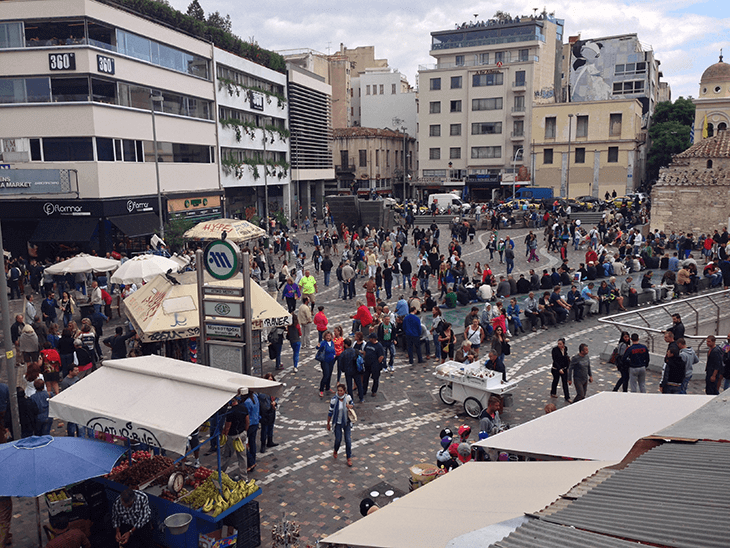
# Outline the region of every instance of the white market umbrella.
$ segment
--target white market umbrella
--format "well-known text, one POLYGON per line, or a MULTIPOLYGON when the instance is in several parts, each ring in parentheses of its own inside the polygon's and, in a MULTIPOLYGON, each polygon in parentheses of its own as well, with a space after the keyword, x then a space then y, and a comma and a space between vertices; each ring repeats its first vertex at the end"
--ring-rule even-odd
POLYGON ((46 268, 44 272, 54 275, 72 273, 107 272, 115 271, 120 265, 120 261, 83 254, 79 255, 58 263, 46 268))
POLYGON ((184 238, 194 240, 215 240, 220 239, 223 232, 227 234, 226 238, 236 243, 240 243, 258 239, 266 236, 266 231, 249 222, 244 220, 226 219, 216 219, 202 222, 185 232, 184 238))
POLYGON ((148 254, 136 256, 132 259, 125 261, 111 277, 111 283, 122 284, 142 284, 148 282, 160 274, 165 274, 171 270, 174 274, 180 269, 179 264, 172 259, 156 255, 148 254))

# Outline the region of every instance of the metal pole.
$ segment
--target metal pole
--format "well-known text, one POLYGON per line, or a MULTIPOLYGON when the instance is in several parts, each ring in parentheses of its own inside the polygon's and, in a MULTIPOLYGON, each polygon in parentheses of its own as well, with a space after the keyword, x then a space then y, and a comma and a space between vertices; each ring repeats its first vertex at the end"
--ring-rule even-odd
POLYGON ((405 206, 406 198, 406 193, 407 171, 407 139, 406 141, 407 136, 404 130, 403 139, 403 203, 405 206))
POLYGON ((205 326, 204 297, 203 292, 205 267, 203 258, 204 254, 202 249, 197 249, 195 253, 196 265, 196 271, 198 302, 199 330, 198 346, 197 363, 201 365, 209 365, 206 353, 205 332, 204 334, 205 326))
POLYGON ((567 162, 566 185, 566 197, 565 195, 566 201, 569 197, 569 191, 570 169, 570 155, 571 151, 572 131, 572 122, 573 114, 568 114, 569 120, 569 132, 568 147, 567 162))
POLYGON ((244 338, 245 342, 244 349, 244 369, 243 374, 251 374, 252 369, 253 351, 252 305, 251 298, 251 287, 250 256, 248 252, 242 253, 243 279, 243 284, 244 300, 243 304, 244 316, 244 338))
POLYGON ((267 174, 266 151, 266 135, 265 130, 261 130, 263 131, 263 142, 264 164, 264 184, 265 194, 264 215, 266 224, 266 228, 265 228, 267 235, 270 233, 269 223, 268 198, 268 181, 267 174))
MULTIPOLYGON (((157 194, 160 230, 160 237, 164 240, 165 235, 164 228, 164 218, 162 206, 162 200, 160 182, 158 151, 158 145, 156 131, 155 104, 154 104, 157 99, 162 102, 162 96, 150 94, 150 104, 152 116, 153 142, 156 177, 157 194)), ((201 332, 203 327, 201 323, 201 332)))
MULTIPOLYGON (((4 249, 2 243, 2 231, 0 226, 0 311, 2 315, 2 327, 4 339, 5 361, 6 371, 8 379, 9 397, 9 404, 12 417, 12 425, 13 439, 17 440, 21 439, 21 433, 16 386, 15 355, 15 348, 13 344, 11 334, 10 311, 9 307, 7 282, 5 274, 5 264, 4 249)), ((0 428, 4 428, 4 425, 0 424, 0 428)))
POLYGON ((515 197, 516 177, 515 171, 516 163, 516 158, 520 150, 524 151, 523 147, 521 147, 516 150, 514 155, 513 158, 513 178, 512 185, 513 189, 512 196, 513 206, 514 204, 515 197))

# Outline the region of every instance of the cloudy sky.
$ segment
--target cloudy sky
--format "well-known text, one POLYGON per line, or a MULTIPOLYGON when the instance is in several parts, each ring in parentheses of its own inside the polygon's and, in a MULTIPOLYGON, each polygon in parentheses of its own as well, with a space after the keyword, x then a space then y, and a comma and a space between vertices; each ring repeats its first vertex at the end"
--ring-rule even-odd
MULTIPOLYGON (((232 17, 234 33, 245 39, 254 39, 264 48, 276 50, 308 48, 325 53, 336 51, 341 43, 350 48, 374 44, 377 58, 387 58, 390 66, 405 74, 411 84, 415 84, 419 64, 432 64, 435 60, 428 55, 431 31, 452 29, 455 23, 472 20, 477 13, 480 20, 490 18, 497 9, 515 16, 532 14, 534 8, 545 9, 565 21, 565 37, 580 34, 584 39, 636 32, 643 45, 653 48, 666 80, 672 88, 672 98, 698 95, 700 75, 710 65, 717 62, 720 48, 725 48, 726 61, 730 62, 730 7, 722 1, 696 0, 576 0, 545 4, 508 0, 501 2, 438 2, 431 0, 403 0, 396 2, 377 0, 366 2, 351 0, 280 0, 276 2, 221 0, 199 0, 206 13, 217 10, 232 17)), ((171 0, 172 5, 182 11, 186 11, 189 0, 171 0)))

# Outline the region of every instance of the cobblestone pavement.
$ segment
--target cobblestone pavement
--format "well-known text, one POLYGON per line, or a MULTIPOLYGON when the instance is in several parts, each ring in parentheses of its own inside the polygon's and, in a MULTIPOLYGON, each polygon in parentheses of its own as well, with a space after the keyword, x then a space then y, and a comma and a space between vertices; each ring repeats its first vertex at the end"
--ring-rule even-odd
MULTIPOLYGON (((266 360, 263 370, 273 372, 286 386, 279 405, 273 440, 280 445, 257 456, 257 467, 251 475, 263 486, 263 494, 257 499, 261 506, 262 546, 270 546, 270 528, 284 514, 301 525, 302 546, 314 545, 317 540, 359 519, 359 501, 374 489, 382 495, 376 499, 380 506, 409 491, 409 467, 420 462, 434 462, 439 445, 438 434, 446 426, 456 429, 460 424, 469 424, 476 433, 478 421, 468 417, 458 403, 452 407, 444 405, 438 397, 439 380, 433 376, 436 362, 430 360, 423 364, 409 365, 402 351, 396 355, 395 372, 382 372, 380 387, 376 397, 366 396, 365 403, 355 405, 359 419, 352 429, 353 468, 346 467, 343 448, 339 460, 332 459, 333 435, 325 430, 330 395, 319 398, 318 386, 321 375, 312 348, 302 349, 299 370, 293 371, 290 348, 286 342, 283 357, 284 371, 274 371, 273 362, 266 360), (395 492, 390 499, 382 494, 388 490, 395 492)), ((619 335, 616 329, 598 323, 595 317, 579 324, 572 322, 512 339, 512 354, 505 360, 509 378, 518 380, 513 406, 505 409, 504 420, 513 425, 524 423, 541 414, 546 403, 551 402, 560 407, 566 404, 562 398, 550 399, 550 352, 559 336, 565 337, 570 353, 575 354, 580 343, 589 344, 594 383, 589 386, 589 394, 612 389, 619 376, 614 366, 600 361, 598 356, 608 344, 615 344, 619 335)), ((319 287, 317 304, 324 304, 330 327, 341 325, 346 333, 350 332, 350 317, 355 311, 354 302, 337 299, 337 283, 333 272, 330 288, 319 287)), ((13 523, 14 547, 35 547, 35 512, 32 501, 16 498, 13 523)), ((476 261, 485 262, 486 232, 479 232, 477 242, 463 246, 463 254, 470 270, 476 261)), ((517 242, 515 274, 528 272, 522 241, 527 229, 505 231, 517 242)), ((539 269, 558 265, 558 256, 540 249, 539 269)), ((659 373, 655 367, 647 373, 647 391, 658 392, 659 373)), ((311 232, 300 234, 305 250, 311 254, 311 232)), ((695 379, 690 385, 690 393, 704 393, 701 380, 695 379)), ((471 305, 454 312, 460 327, 471 305)), ((505 267, 496 261, 490 263, 496 275, 505 273, 505 267)), ((204 465, 214 467, 214 455, 202 458, 204 465)), ((394 287, 392 303, 402 294, 394 287)), ((412 258, 413 248, 409 246, 406 253, 412 258)), ((64 435, 59 428, 53 434, 64 435)))

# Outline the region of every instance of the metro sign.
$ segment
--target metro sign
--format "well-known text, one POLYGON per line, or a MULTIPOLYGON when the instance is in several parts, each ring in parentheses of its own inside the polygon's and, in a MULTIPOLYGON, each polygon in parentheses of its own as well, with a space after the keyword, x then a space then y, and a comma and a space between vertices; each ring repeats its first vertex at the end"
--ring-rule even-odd
POLYGON ((241 259, 240 261, 241 254, 240 250, 236 244, 232 242, 224 240, 215 240, 206 247, 203 258, 205 267, 209 274, 217 279, 223 280, 231 278, 237 274, 240 269, 241 259))

